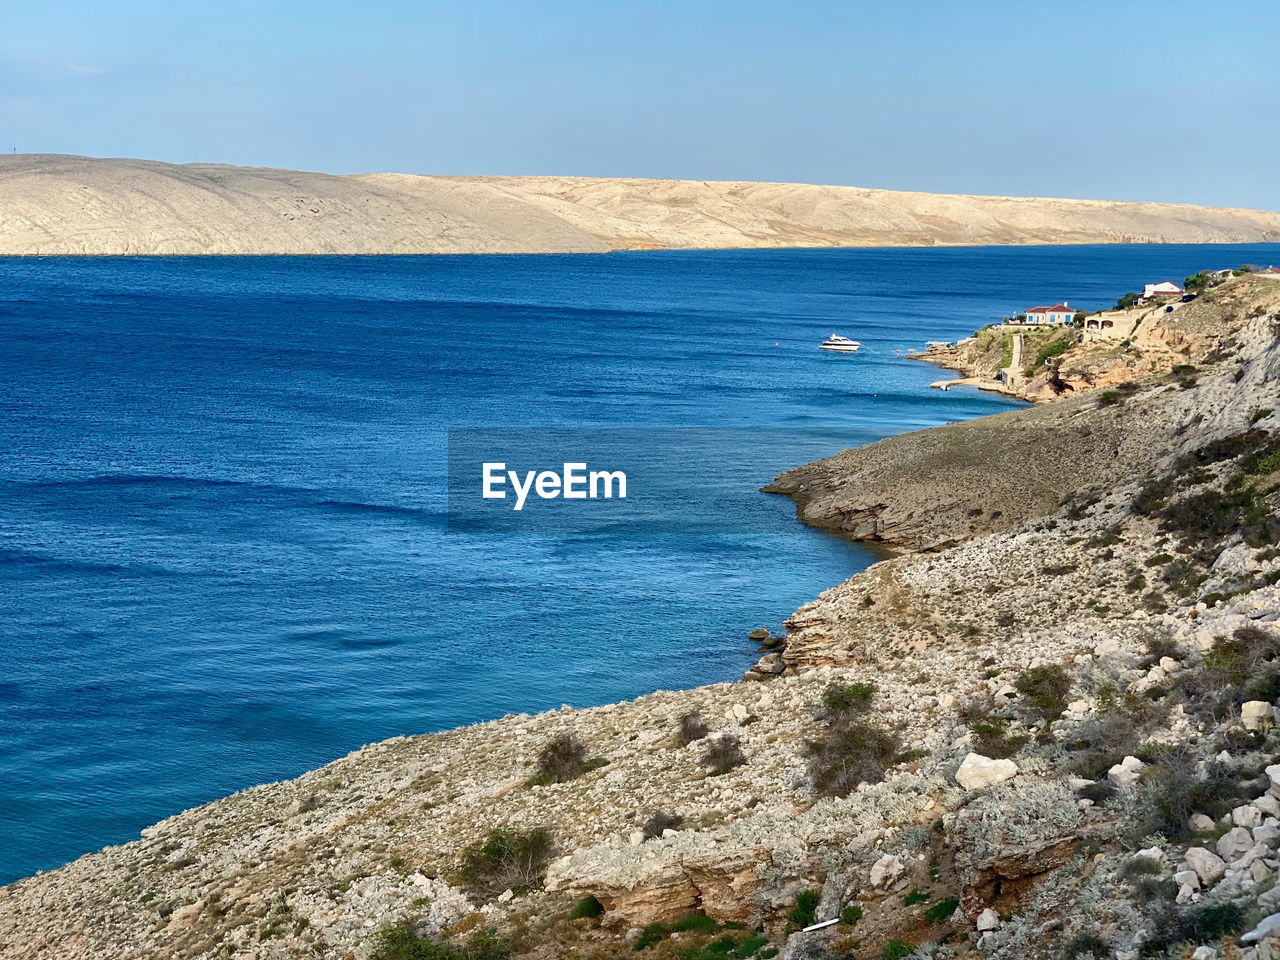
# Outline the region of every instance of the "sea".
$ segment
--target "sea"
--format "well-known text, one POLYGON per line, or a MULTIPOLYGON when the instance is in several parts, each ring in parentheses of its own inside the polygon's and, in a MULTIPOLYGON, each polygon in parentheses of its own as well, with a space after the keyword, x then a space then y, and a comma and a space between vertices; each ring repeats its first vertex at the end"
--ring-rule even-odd
POLYGON ((780 625, 799 606, 875 561, 873 550, 795 522, 792 502, 758 490, 782 469, 889 435, 1010 410, 1016 402, 968 389, 929 390, 945 373, 903 355, 931 340, 955 340, 1004 315, 1056 301, 1094 310, 1145 284, 1210 268, 1280 261, 1276 246, 1105 246, 662 252, 520 257, 0 258, 0 884, 134 838, 146 824, 254 784, 292 777, 373 741, 567 705, 581 707, 739 677, 757 655, 749 630, 780 625), (699 522, 682 528, 679 504, 656 527, 469 530, 450 514, 447 449, 455 430, 633 431, 639 446, 697 427, 705 461, 725 464, 714 485, 734 495, 702 503, 699 522), (826 354, 817 345, 834 332, 863 342, 856 355, 826 354), (707 512, 751 521, 708 526, 707 512))

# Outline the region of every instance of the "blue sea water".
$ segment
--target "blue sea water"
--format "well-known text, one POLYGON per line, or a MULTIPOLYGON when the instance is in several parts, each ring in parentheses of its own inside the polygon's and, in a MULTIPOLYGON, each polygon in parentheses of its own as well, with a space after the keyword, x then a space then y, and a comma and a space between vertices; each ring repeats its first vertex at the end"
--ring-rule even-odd
POLYGON ((726 483, 762 513, 791 518, 792 503, 754 492, 777 472, 839 446, 882 436, 1009 409, 1010 401, 970 391, 929 391, 938 371, 897 354, 931 339, 955 339, 1008 312, 1060 300, 1095 309, 1141 283, 1242 262, 1278 260, 1274 247, 1095 247, 647 253, 538 257, 0 259, 0 884, 133 836, 147 823, 254 783, 290 777, 371 741, 562 704, 587 705, 738 676, 750 661, 747 630, 779 623, 799 605, 872 561, 868 550, 796 524, 781 533, 491 536, 447 532, 444 443, 450 426, 784 427, 789 443, 726 451, 726 483), (854 357, 823 354, 815 346, 833 331, 864 341, 854 357))

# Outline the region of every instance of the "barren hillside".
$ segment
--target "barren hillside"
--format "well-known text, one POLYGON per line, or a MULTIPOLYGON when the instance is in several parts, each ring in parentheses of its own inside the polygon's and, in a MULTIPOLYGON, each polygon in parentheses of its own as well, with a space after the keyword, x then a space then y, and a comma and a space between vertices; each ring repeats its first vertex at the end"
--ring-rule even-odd
POLYGON ((375 174, 349 176, 205 164, 173 165, 147 161, 50 155, 0 156, 0 255, 55 254, 367 254, 593 252, 624 249, 1031 244, 1130 242, 1255 242, 1280 240, 1280 213, 1153 203, 928 194, 800 184, 552 177, 452 177, 375 174))

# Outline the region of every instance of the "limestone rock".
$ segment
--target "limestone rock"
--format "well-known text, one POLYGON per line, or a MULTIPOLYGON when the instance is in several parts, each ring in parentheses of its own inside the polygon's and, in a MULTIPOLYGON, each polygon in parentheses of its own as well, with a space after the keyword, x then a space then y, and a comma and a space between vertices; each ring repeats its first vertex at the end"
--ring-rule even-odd
POLYGON ((1126 756, 1121 762, 1111 767, 1108 772, 1108 779, 1117 786, 1128 786, 1136 782, 1144 765, 1142 761, 1132 756, 1126 756))
POLYGON ((1234 827, 1222 836, 1218 841, 1216 848, 1219 856, 1228 862, 1233 861, 1250 850, 1255 845, 1250 832, 1242 827, 1234 827))
POLYGON ((870 885, 874 888, 881 889, 885 888, 902 875, 905 868, 902 860, 896 856, 886 854, 877 860, 871 869, 869 879, 870 885))
POLYGON ((1254 943, 1264 938, 1280 934, 1280 912, 1268 916, 1261 921, 1251 930, 1242 936, 1241 940, 1246 943, 1254 943))
POLYGON ((1241 707, 1241 722, 1247 732, 1264 733, 1270 730, 1274 725, 1274 718, 1272 705, 1265 701, 1252 700, 1244 702, 1241 707))
POLYGON ((1000 925, 1000 920, 998 915, 992 908, 985 908, 976 920, 975 929, 979 932, 985 932, 997 929, 1000 925))
POLYGON ((1225 874, 1226 865, 1223 859, 1206 848, 1200 847, 1192 847, 1187 850, 1184 856, 1187 863, 1205 885, 1212 885, 1225 874))
POLYGON ((1190 830, 1197 833, 1201 833, 1213 831, 1216 825, 1213 819, 1201 813, 1195 813, 1189 818, 1188 825, 1190 830))
POLYGON ((1200 875, 1194 870, 1181 870, 1174 873, 1173 878, 1176 883, 1181 887, 1186 886, 1197 890, 1201 884, 1200 875))
POLYGON ((956 781, 967 790, 976 790, 1006 781, 1017 775, 1018 767, 1014 761, 1007 759, 991 759, 976 753, 970 753, 965 758, 955 775, 956 781))
POLYGON ((1231 811, 1232 822, 1236 826, 1250 828, 1260 826, 1262 822, 1262 811, 1256 806, 1250 804, 1236 807, 1231 811))
POLYGON ((1280 799, 1280 764, 1265 767, 1265 773, 1270 781, 1269 793, 1274 796, 1280 799))

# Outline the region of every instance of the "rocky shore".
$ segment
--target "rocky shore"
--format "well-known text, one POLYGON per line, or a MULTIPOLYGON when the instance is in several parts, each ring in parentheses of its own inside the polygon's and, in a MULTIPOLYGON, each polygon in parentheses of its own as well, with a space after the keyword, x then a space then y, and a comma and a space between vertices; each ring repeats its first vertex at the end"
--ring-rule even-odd
POLYGON ((1234 311, 1255 309, 1249 297, 1269 297, 1267 282, 1277 282, 1276 275, 1260 274, 1252 285, 1231 285, 1232 297, 1244 298, 1236 304, 1217 296, 1204 300, 1159 299, 1092 313, 1078 312, 1078 324, 1038 326, 1003 322, 992 324, 955 343, 931 343, 922 351, 908 352, 908 356, 961 374, 959 378, 934 382, 935 389, 969 385, 1036 403, 1055 400, 1099 388, 1116 387, 1151 375, 1198 363, 1218 348, 1235 318, 1234 311))
POLYGON ((794 497, 802 520, 896 547, 896 553, 795 611, 782 638, 763 636, 762 660, 742 681, 650 695, 606 707, 514 716, 453 731, 374 744, 296 780, 257 787, 153 825, 137 840, 0 889, 0 958, 478 958, 975 957, 1280 958, 1280 585, 1280 284, 1246 275, 1208 293, 1164 325, 1169 363, 1152 347, 1121 358, 1132 375, 1081 385, 1033 408, 884 440, 781 475, 768 489, 794 497))

